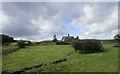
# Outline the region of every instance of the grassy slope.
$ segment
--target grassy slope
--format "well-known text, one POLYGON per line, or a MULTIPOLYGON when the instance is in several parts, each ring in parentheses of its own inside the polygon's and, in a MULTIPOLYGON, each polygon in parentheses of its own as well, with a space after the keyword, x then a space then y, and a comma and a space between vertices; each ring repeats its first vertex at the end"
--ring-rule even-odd
POLYGON ((108 43, 104 43, 104 48, 108 50, 105 52, 90 54, 85 54, 75 53, 72 55, 70 57, 67 61, 56 65, 52 65, 47 67, 42 68, 44 69, 38 69, 30 71, 33 72, 39 72, 43 71, 52 72, 50 71, 54 72, 52 71, 57 72, 55 71, 60 72, 58 71, 62 72, 60 71, 64 72, 68 71, 77 72, 117 72, 118 70, 118 48, 115 48, 113 47, 114 43, 112 43, 106 42, 108 43))
POLYGON ((32 47, 27 47, 25 48, 15 52, 6 56, 3 56, 3 61, 2 59, 3 63, 2 65, 3 67, 3 71, 11 72, 15 70, 19 70, 21 68, 32 66, 37 64, 50 62, 59 58, 62 58, 72 51, 73 51, 71 47, 69 46, 30 46, 32 47))
MULTIPOLYGON (((69 59, 65 62, 60 63, 56 65, 51 65, 47 67, 45 67, 41 69, 32 70, 31 72, 35 72, 48 71, 55 71, 53 72, 60 71, 70 71, 87 72, 113 72, 118 71, 118 48, 115 48, 113 47, 114 43, 110 43, 108 42, 103 44, 105 48, 105 49, 109 50, 106 52, 90 54, 85 54, 75 53, 69 57, 69 59)), ((2 67, 3 65, 3 71, 12 72, 10 71, 16 70, 20 70, 18 69, 31 66, 45 62, 50 62, 54 60, 59 58, 63 58, 65 56, 69 53, 75 50, 69 46, 32 46, 24 49, 22 49, 13 53, 3 57, 3 62, 2 67)))
POLYGON ((2 57, 0 55, 0 74, 2 73, 2 57))
POLYGON ((11 48, 19 48, 16 46, 12 46, 14 45, 8 46, 3 45, 2 47, 2 51, 6 51, 11 48))

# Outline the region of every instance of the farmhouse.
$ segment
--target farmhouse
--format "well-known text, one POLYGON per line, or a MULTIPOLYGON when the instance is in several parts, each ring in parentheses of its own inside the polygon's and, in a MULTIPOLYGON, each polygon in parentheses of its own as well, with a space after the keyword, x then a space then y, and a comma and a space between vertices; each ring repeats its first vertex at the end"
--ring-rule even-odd
POLYGON ((68 33, 68 36, 64 36, 62 37, 62 41, 66 43, 71 43, 72 41, 76 39, 76 37, 75 39, 72 35, 71 37, 68 33))

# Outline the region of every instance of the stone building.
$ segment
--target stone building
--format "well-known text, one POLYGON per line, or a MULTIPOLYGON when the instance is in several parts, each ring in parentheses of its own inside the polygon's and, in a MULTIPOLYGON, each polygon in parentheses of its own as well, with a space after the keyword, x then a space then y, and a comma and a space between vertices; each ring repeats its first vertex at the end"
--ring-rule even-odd
POLYGON ((70 43, 74 40, 76 39, 72 36, 71 37, 68 33, 68 36, 64 36, 62 37, 62 41, 66 43, 70 43))

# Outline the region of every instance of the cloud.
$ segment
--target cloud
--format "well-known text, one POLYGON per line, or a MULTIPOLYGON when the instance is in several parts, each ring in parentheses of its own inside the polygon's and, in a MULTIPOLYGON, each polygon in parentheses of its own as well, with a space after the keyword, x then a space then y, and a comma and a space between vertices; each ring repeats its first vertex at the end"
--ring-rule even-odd
POLYGON ((112 4, 108 3, 109 4, 105 3, 103 3, 99 4, 101 3, 97 4, 99 3, 92 5, 88 5, 88 4, 84 6, 83 11, 84 11, 84 15, 81 17, 74 19, 73 20, 72 24, 74 25, 81 30, 85 29, 87 26, 87 30, 88 31, 84 32, 83 36, 80 37, 85 38, 95 38, 93 37, 99 38, 103 38, 101 39, 107 38, 111 38, 112 36, 111 32, 113 32, 113 31, 118 29, 118 19, 117 15, 118 17, 118 12, 117 5, 112 4), (112 5, 114 6, 109 6, 112 5), (100 6, 101 5, 103 6, 100 6))
POLYGON ((59 15, 56 15, 47 19, 43 19, 45 18, 41 16, 38 17, 38 19, 32 19, 31 22, 35 25, 33 26, 37 26, 39 29, 39 34, 41 37, 42 38, 48 37, 51 36, 51 37, 55 34, 59 34, 57 35, 64 33, 64 32, 68 27, 63 24, 62 21, 59 20, 59 15), (63 29, 63 27, 64 27, 64 28, 63 29))
POLYGON ((115 35, 116 32, 114 32, 117 28, 118 22, 117 24, 118 17, 116 17, 118 12, 117 8, 117 3, 105 2, 99 3, 101 2, 76 2, 78 3, 72 2, 6 2, 4 3, 3 4, 3 8, 1 12, 0 11, 0 16, 2 16, 2 21, 0 21, 1 24, 2 22, 2 28, 0 28, 3 32, 4 33, 14 37, 17 39, 23 38, 24 39, 35 40, 39 40, 52 39, 52 36, 56 33, 60 40, 60 38, 67 33, 71 33, 75 35, 75 36, 79 35, 81 39, 82 38, 93 38, 94 35, 97 38, 111 38, 113 31, 115 35), (67 18, 68 20, 69 18, 72 20, 67 23, 65 23, 67 18), (75 32, 78 31, 78 34, 75 32))
MULTIPOLYGON (((29 36, 30 35, 35 33, 33 32, 37 29, 34 25, 34 27, 30 27, 33 26, 28 24, 30 24, 29 21, 23 18, 20 18, 20 19, 13 16, 5 15, 7 14, 2 14, 2 18, 3 16, 2 20, 3 19, 1 23, 3 24, 2 27, 2 32, 6 34, 8 34, 15 37, 23 37, 27 35, 29 36), (26 21, 25 22, 25 20, 26 20, 26 21)), ((37 31, 36 32, 37 34, 37 31)))

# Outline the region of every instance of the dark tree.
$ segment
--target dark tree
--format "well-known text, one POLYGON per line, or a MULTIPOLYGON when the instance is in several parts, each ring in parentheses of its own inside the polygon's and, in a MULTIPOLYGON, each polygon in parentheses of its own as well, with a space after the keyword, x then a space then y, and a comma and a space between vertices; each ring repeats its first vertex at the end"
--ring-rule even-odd
POLYGON ((114 37, 114 38, 118 43, 120 46, 120 34, 116 34, 114 37))
POLYGON ((25 47, 25 43, 21 40, 20 41, 19 40, 17 44, 19 48, 24 48, 25 47))
POLYGON ((56 35, 54 35, 53 37, 55 40, 56 36, 56 35))
POLYGON ((31 44, 33 43, 30 41, 28 41, 29 46, 31 44))
POLYGON ((119 38, 120 40, 120 34, 116 34, 114 37, 114 39, 118 40, 119 38))
POLYGON ((69 33, 68 36, 69 37, 70 37, 69 33))
POLYGON ((13 37, 9 37, 8 35, 1 34, 0 37, 0 41, 2 44, 9 43, 14 41, 13 37))
POLYGON ((79 40, 79 36, 78 36, 74 39, 79 40))
POLYGON ((53 38, 53 42, 58 42, 57 37, 56 39, 56 35, 54 35, 53 38))

